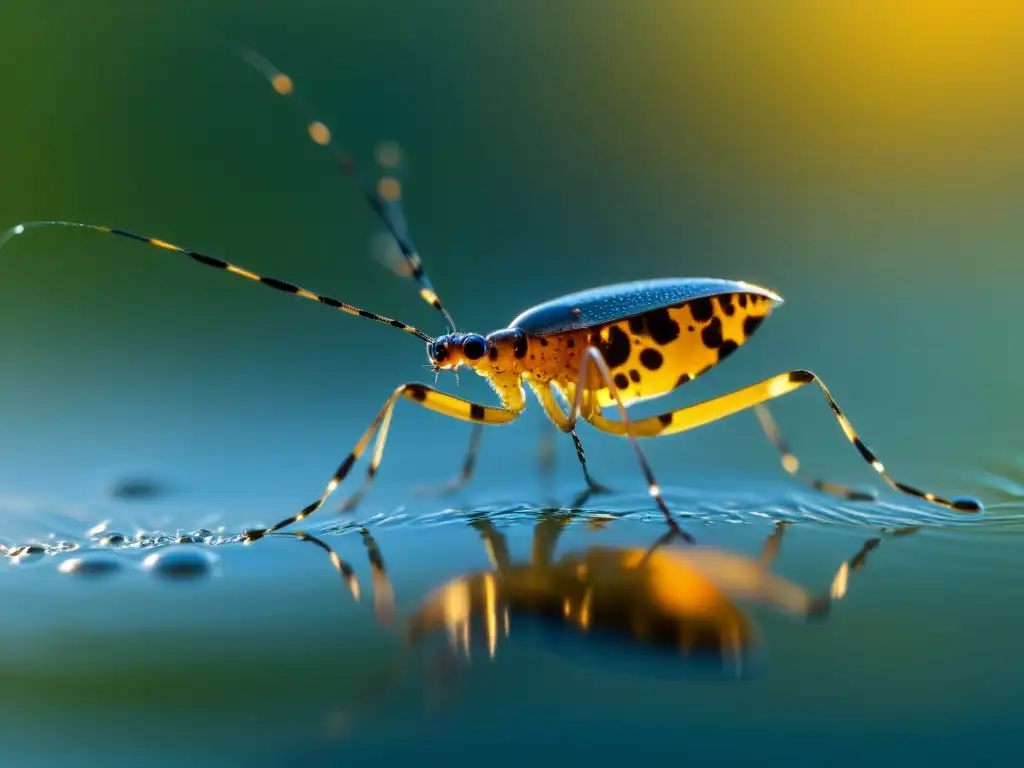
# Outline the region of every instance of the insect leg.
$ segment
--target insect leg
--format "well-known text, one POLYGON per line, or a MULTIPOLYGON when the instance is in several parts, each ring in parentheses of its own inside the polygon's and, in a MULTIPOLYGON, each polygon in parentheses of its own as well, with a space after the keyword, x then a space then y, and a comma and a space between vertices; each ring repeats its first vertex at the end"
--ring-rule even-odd
MULTIPOLYGON (((364 527, 360 531, 371 567, 372 580, 374 587, 374 612, 378 620, 385 625, 393 624, 395 616, 395 607, 393 589, 389 579, 379 547, 370 532, 364 527)), ((315 545, 328 553, 332 563, 343 577, 356 600, 360 600, 360 589, 352 567, 347 561, 343 561, 329 545, 321 539, 301 531, 297 532, 278 531, 268 535, 279 536, 292 536, 315 545)))
POLYGON ((512 565, 512 561, 505 535, 496 528, 491 521, 482 519, 470 521, 470 526, 474 528, 480 536, 483 543, 493 570, 497 572, 507 571, 512 565))
POLYGON ((537 567, 547 567, 551 564, 555 548, 562 532, 572 519, 572 515, 562 514, 546 515, 535 525, 533 539, 531 556, 533 565, 537 567))
POLYGON ((437 486, 419 486, 414 489, 418 495, 436 494, 442 495, 453 493, 464 487, 471 479, 474 471, 483 429, 482 424, 474 424, 471 432, 469 446, 459 475, 445 484, 437 486))
POLYGON ((389 578, 379 546, 369 530, 364 527, 360 531, 371 567, 371 575, 374 591, 374 612, 378 620, 384 625, 389 626, 395 623, 396 613, 393 588, 389 578))
POLYGON ((596 411, 589 420, 597 429, 614 434, 642 437, 655 437, 685 431, 720 419, 788 393, 810 383, 815 383, 829 404, 846 437, 857 449, 864 460, 874 468, 891 487, 905 494, 920 498, 955 511, 967 513, 980 513, 983 509, 981 502, 971 498, 947 499, 930 492, 923 491, 893 479, 885 470, 884 466, 859 437, 823 382, 812 372, 805 370, 796 370, 771 377, 753 385, 674 411, 628 423, 609 420, 596 411))
POLYGON ((327 552, 332 564, 342 577, 356 601, 360 601, 360 588, 353 568, 350 563, 341 559, 333 549, 321 539, 301 531, 295 532, 282 532, 270 534, 276 536, 289 536, 314 545, 327 552))
MULTIPOLYGON (((250 542, 304 519, 320 508, 350 472, 353 465, 361 457, 374 434, 378 435, 364 486, 355 494, 357 502, 372 482, 381 462, 394 406, 400 398, 404 398, 431 410, 453 418, 483 424, 505 424, 518 417, 522 411, 497 407, 483 406, 436 390, 418 383, 408 383, 397 388, 388 399, 350 453, 334 473, 320 498, 309 504, 297 513, 268 528, 246 531, 246 541, 250 542)), ((354 504, 344 506, 350 510, 354 504)))
MULTIPOLYGON (((549 385, 543 385, 537 384, 532 387, 546 413, 556 428, 571 435, 576 450, 576 454, 588 488, 576 496, 572 503, 572 507, 578 507, 585 503, 592 495, 611 492, 613 490, 595 481, 589 471, 582 442, 578 435, 574 424, 570 424, 570 420, 561 410, 549 385)), ((553 451, 550 460, 553 464, 553 451)))
POLYGON ((781 462, 785 471, 802 481, 814 489, 850 500, 869 501, 877 499, 877 494, 848 488, 844 486, 809 476, 801 471, 801 464, 799 460, 791 451, 776 422, 764 404, 759 404, 754 407, 755 414, 768 439, 781 455, 781 462))
POLYGON ((587 464, 583 446, 575 428, 570 433, 574 443, 578 460, 580 464, 588 487, 574 499, 573 506, 578 507, 584 504, 592 495, 612 492, 612 489, 597 482, 593 479, 589 471, 587 464))
POLYGON ((846 595, 848 588, 848 582, 850 573, 860 570, 865 564, 869 553, 875 549, 881 542, 881 538, 875 537, 867 540, 853 557, 843 562, 835 575, 831 584, 829 597, 832 601, 842 599, 846 595))
POLYGON ((617 387, 605 361, 596 347, 588 347, 581 356, 580 370, 570 413, 566 416, 554 400, 549 388, 546 397, 540 396, 549 416, 562 431, 572 431, 581 416, 592 423, 592 418, 597 415, 592 398, 587 397, 589 390, 587 383, 596 378, 603 380, 610 394, 614 397, 620 413, 621 421, 616 423, 623 427, 636 453, 641 469, 648 484, 649 493, 663 514, 671 530, 689 543, 695 543, 694 537, 682 530, 667 507, 649 464, 637 440, 637 435, 617 387), (545 400, 553 406, 549 411, 545 400))
POLYGON ((762 566, 766 568, 771 566, 778 554, 786 527, 789 525, 789 521, 777 521, 772 533, 766 540, 762 548, 759 559, 762 566))

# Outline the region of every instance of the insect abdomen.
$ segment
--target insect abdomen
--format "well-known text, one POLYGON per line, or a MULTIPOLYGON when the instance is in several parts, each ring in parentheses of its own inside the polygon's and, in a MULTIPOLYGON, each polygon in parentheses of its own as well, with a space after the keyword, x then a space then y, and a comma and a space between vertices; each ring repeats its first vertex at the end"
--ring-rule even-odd
MULTIPOLYGON (((697 299, 674 306, 652 310, 588 330, 588 342, 599 348, 625 403, 634 402, 661 395, 695 378, 730 355, 749 338, 772 309, 773 301, 761 295, 752 293, 732 293, 697 299)), ((614 400, 607 388, 599 385, 598 399, 601 406, 613 406, 614 400)))

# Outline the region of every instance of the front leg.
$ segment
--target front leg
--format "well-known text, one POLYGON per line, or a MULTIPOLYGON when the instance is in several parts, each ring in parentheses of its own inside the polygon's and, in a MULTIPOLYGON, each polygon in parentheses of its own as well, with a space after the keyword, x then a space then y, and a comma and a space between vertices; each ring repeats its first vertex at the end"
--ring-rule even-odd
POLYGON ((309 504, 297 513, 268 528, 245 532, 246 543, 258 540, 269 534, 304 519, 319 509, 350 472, 353 465, 361 457, 374 434, 377 435, 373 454, 364 484, 343 507, 352 510, 368 489, 376 475, 382 459, 394 406, 400 398, 405 398, 431 410, 453 418, 478 424, 495 425, 509 423, 520 415, 523 410, 482 405, 438 391, 431 387, 417 383, 409 383, 398 387, 388 399, 350 453, 334 473, 319 499, 309 504))

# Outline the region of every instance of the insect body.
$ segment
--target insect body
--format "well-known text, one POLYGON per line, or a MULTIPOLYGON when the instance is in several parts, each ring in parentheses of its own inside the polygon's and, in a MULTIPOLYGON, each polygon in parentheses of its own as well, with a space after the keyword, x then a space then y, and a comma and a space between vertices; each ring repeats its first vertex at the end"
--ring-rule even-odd
MULTIPOLYGON (((782 453, 783 468, 797 476, 800 464, 786 446, 763 403, 812 383, 821 390, 846 436, 869 464, 895 489, 961 512, 980 512, 981 504, 973 499, 948 500, 894 480, 858 436, 822 381, 808 370, 786 371, 731 393, 634 422, 627 412, 628 405, 673 391, 728 357, 751 336, 782 298, 769 290, 746 283, 711 279, 674 279, 628 283, 589 290, 544 303, 517 316, 508 327, 485 336, 459 332, 424 272, 422 261, 408 233, 401 201, 401 183, 387 174, 374 185, 359 178, 365 198, 398 246, 408 274, 418 282, 421 297, 444 315, 451 331, 435 339, 414 327, 275 278, 262 276, 213 256, 119 228, 63 221, 20 223, 0 239, 0 246, 29 228, 52 226, 72 227, 121 236, 188 257, 194 261, 350 314, 393 326, 425 342, 428 359, 436 371, 469 367, 488 380, 501 402, 495 406, 471 402, 420 383, 405 383, 394 390, 329 481, 321 497, 272 527, 248 532, 250 542, 306 518, 323 505, 376 438, 364 486, 346 502, 346 509, 355 504, 375 477, 383 455, 394 406, 403 398, 435 412, 480 426, 507 424, 526 409, 524 385, 531 389, 552 423, 573 436, 584 473, 590 483, 582 447, 574 430, 580 418, 599 430, 631 440, 651 495, 672 529, 685 538, 663 498, 637 439, 678 433, 754 407, 769 438, 782 453), (613 407, 620 418, 608 418, 613 407)), ((331 151, 344 174, 357 174, 353 160, 333 145, 330 131, 318 120, 307 123, 310 138, 331 151)), ((293 80, 254 53, 243 56, 263 74, 279 94, 294 98, 293 80)), ((856 492, 812 479, 812 485, 852 498, 856 492)), ((464 474, 468 478, 477 442, 474 438, 464 474)))

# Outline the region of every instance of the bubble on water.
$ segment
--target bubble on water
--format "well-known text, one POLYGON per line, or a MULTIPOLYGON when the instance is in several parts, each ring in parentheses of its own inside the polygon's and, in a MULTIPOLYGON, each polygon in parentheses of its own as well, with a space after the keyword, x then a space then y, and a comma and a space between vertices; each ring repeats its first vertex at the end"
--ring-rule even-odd
POLYGON ((108 493, 111 498, 124 501, 135 501, 151 499, 165 495, 168 490, 166 484, 156 480, 145 478, 127 478, 116 483, 108 489, 108 493))
POLYGON ((125 541, 125 538, 123 534, 116 532, 109 532, 101 538, 98 543, 101 546, 110 546, 115 547, 124 545, 125 541))
POLYGON ((61 573, 69 574, 83 578, 93 578, 111 575, 121 570, 122 562, 112 557, 97 553, 91 553, 84 556, 68 558, 59 564, 58 569, 61 573))
POLYGON ((7 553, 11 560, 12 564, 21 564, 38 561, 47 553, 46 547, 36 544, 27 545, 10 548, 7 553))
POLYGON ((216 555, 204 548, 190 544, 170 547, 149 555, 143 561, 143 567, 159 578, 171 581, 189 581, 210 577, 218 560, 216 555))

